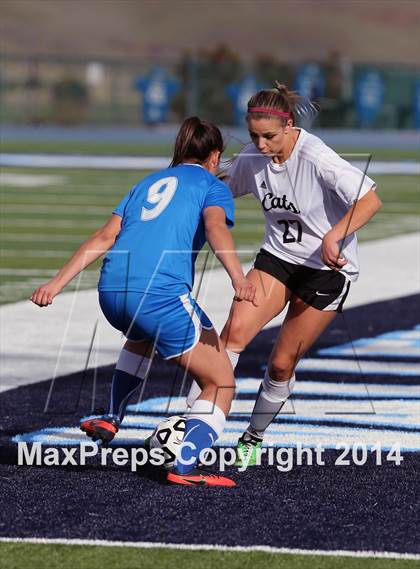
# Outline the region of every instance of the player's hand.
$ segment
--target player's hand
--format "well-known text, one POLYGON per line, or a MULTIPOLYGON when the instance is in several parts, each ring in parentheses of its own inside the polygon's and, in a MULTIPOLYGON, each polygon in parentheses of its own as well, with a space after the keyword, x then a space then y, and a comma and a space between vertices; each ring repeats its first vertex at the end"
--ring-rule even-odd
POLYGON ((256 286, 248 279, 244 276, 240 277, 234 278, 232 280, 232 285, 235 291, 235 295, 234 300, 240 301, 245 300, 251 302, 254 306, 258 306, 256 294, 256 286))
POLYGON ((340 253, 340 248, 338 242, 333 233, 329 232, 324 236, 322 244, 322 258, 324 263, 331 269, 336 271, 340 271, 347 263, 347 259, 340 253))
POLYGON ((30 300, 42 308, 51 304, 55 296, 61 291, 61 287, 54 282, 54 279, 40 286, 40 287, 35 290, 30 298, 30 300))

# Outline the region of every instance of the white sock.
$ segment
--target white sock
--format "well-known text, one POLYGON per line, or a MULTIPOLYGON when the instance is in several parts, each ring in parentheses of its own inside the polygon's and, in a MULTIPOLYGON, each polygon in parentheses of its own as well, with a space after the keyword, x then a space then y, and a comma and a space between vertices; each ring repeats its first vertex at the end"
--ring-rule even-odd
POLYGON ((203 399, 197 399, 193 404, 187 419, 198 419, 208 424, 217 434, 218 438, 223 431, 226 421, 226 417, 222 410, 214 403, 203 399))
POLYGON ((120 422, 123 420, 128 401, 147 376, 152 362, 150 358, 133 353, 125 349, 122 349, 119 356, 113 375, 112 381, 110 402, 108 414, 120 422))
POLYGON ((262 384, 261 397, 265 398, 268 401, 273 402, 285 402, 290 395, 293 390, 295 382, 295 373, 289 380, 281 381, 273 380, 269 375, 266 371, 262 384))
POLYGON ((127 350, 123 348, 120 353, 115 369, 123 371, 129 374, 139 378, 144 379, 148 372, 151 364, 151 359, 145 356, 136 354, 127 350))
POLYGON ((194 403, 198 398, 200 395, 202 391, 200 387, 197 382, 193 379, 189 392, 187 396, 186 403, 187 407, 191 409, 192 408, 194 403))
MULTIPOLYGON (((186 402, 188 408, 192 408, 193 405, 200 395, 202 390, 198 384, 195 380, 193 380, 187 397, 186 402)), ((234 371, 236 367, 240 356, 241 355, 237 353, 229 350, 226 350, 228 356, 234 371)))
POLYGON ((293 390, 295 382, 295 374, 289 380, 283 381, 278 381, 271 379, 267 370, 260 388, 251 417, 249 426, 247 430, 250 433, 262 438, 265 431, 280 411, 293 390))

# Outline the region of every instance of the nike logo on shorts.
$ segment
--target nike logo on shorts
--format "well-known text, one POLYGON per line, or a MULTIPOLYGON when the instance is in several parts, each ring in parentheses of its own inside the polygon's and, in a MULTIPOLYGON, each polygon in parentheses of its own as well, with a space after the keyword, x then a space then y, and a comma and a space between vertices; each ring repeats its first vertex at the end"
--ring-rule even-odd
POLYGON ((330 296, 330 293, 322 293, 318 291, 316 291, 316 295, 321 296, 330 296))

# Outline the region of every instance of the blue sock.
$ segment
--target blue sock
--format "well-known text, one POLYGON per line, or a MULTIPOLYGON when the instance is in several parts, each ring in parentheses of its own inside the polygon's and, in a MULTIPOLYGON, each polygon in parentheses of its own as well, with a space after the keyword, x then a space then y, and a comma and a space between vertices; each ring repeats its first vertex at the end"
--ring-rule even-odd
POLYGON ((128 401, 130 397, 139 386, 144 379, 130 374, 119 369, 115 369, 112 380, 111 398, 108 416, 109 414, 112 418, 117 420, 119 423, 123 420, 128 401))
POLYGON ((205 422, 194 417, 187 419, 183 441, 193 444, 193 449, 188 446, 183 446, 181 450, 180 456, 175 465, 175 472, 182 475, 186 474, 195 468, 199 460, 200 452, 204 449, 208 449, 213 446, 218 437, 216 431, 205 422), (184 464, 187 460, 188 464, 184 464))

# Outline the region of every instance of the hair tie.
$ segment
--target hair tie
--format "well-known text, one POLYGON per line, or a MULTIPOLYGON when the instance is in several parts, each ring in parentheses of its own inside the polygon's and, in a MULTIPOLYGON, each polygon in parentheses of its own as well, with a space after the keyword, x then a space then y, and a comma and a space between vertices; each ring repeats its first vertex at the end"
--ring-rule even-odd
POLYGON ((284 118, 291 118, 291 114, 289 112, 279 111, 275 109, 259 107, 252 107, 248 108, 248 113, 262 113, 275 115, 284 118))

